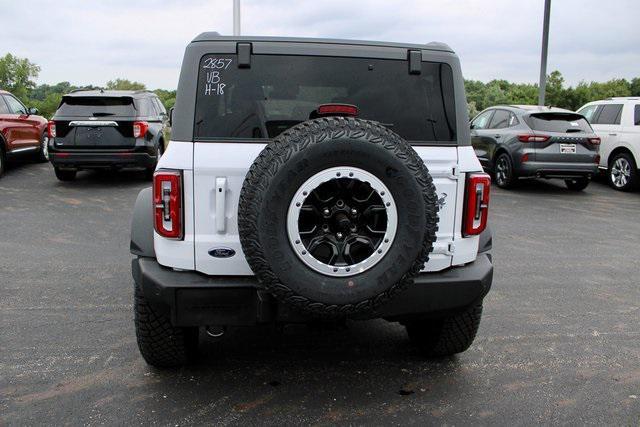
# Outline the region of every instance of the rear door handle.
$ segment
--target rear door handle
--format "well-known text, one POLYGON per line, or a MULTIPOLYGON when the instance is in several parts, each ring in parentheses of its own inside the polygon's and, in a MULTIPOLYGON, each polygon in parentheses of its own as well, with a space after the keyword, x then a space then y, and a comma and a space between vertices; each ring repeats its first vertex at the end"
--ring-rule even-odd
POLYGON ((617 136, 617 134, 615 133, 610 133, 609 136, 617 136))
POLYGON ((500 134, 496 134, 495 137, 495 138, 499 138, 502 136, 500 134))

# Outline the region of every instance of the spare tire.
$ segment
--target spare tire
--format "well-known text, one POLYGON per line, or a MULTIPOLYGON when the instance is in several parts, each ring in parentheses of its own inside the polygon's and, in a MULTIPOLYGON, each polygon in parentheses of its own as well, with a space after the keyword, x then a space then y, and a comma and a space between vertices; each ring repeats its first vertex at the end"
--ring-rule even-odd
POLYGON ((437 224, 437 198, 432 179, 423 161, 405 140, 379 123, 351 118, 331 117, 306 121, 287 130, 266 146, 250 168, 241 190, 238 217, 240 238, 245 257, 262 285, 279 300, 305 312, 323 316, 340 317, 374 312, 377 307, 408 286, 427 260, 436 238, 437 224))

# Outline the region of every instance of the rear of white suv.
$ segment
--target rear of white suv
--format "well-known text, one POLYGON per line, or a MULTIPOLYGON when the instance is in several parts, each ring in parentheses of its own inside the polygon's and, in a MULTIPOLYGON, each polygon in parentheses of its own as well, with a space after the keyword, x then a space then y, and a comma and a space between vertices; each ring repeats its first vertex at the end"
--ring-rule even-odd
POLYGON ((463 81, 457 57, 443 44, 411 45, 309 39, 229 38, 204 33, 190 44, 185 55, 172 122, 173 139, 157 168, 153 190, 142 191, 136 204, 132 232, 133 274, 136 284, 136 324, 140 349, 147 362, 161 367, 184 363, 195 347, 200 325, 218 331, 228 326, 343 318, 383 318, 404 323, 413 342, 431 356, 464 351, 473 341, 480 319, 483 299, 491 285, 493 268, 490 255, 491 237, 487 225, 489 183, 470 145, 463 81))
POLYGON ((618 97, 605 100, 596 101, 586 104, 577 111, 585 116, 601 139, 600 152, 601 158, 599 168, 606 172, 608 181, 614 189, 622 191, 630 191, 637 187, 640 182, 640 172, 638 168, 640 164, 640 97, 618 97))

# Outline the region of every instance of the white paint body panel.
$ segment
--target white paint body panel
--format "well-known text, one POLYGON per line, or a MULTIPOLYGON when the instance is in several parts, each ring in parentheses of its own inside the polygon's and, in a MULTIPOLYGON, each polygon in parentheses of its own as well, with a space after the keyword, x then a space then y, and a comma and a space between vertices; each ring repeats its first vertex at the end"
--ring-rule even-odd
MULTIPOLYGON (((247 172, 255 159, 264 147, 262 143, 192 143, 172 142, 160 162, 159 168, 183 169, 185 185, 185 241, 172 241, 155 236, 155 248, 158 259, 162 265, 186 269, 193 269, 209 275, 253 275, 242 251, 238 234, 237 213, 240 192, 247 172), (232 248, 237 254, 228 258, 215 258, 209 255, 211 248, 232 248), (186 144, 191 146, 191 155, 186 144), (224 218, 219 218, 222 211, 224 218)), ((434 250, 422 271, 437 271, 476 260, 479 238, 462 238, 461 229, 464 194, 464 178, 466 173, 481 171, 481 167, 471 147, 430 147, 414 147, 427 166, 433 178, 440 201, 439 228, 434 250)))
POLYGON ((601 144, 599 148, 599 152, 601 156, 599 167, 603 169, 607 169, 611 158, 611 153, 618 148, 623 147, 630 151, 633 156, 637 166, 640 168, 640 126, 635 125, 635 111, 636 105, 640 105, 640 98, 636 97, 628 98, 613 98, 608 100, 596 101, 585 104, 579 110, 592 105, 623 104, 620 120, 620 124, 593 124, 591 125, 596 134, 601 138, 601 144))

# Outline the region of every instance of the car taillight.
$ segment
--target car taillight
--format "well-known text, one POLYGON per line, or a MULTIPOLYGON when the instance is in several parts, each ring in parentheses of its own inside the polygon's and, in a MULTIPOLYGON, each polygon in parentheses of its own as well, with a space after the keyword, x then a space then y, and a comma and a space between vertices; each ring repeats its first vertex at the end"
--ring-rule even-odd
POLYGON ((596 155, 594 159, 594 163, 599 164, 601 159, 601 157, 598 153, 598 155, 596 155))
POLYGON ((158 170, 154 175, 153 186, 154 229, 161 236, 166 238, 179 240, 183 238, 182 187, 182 175, 180 171, 163 170, 158 170))
POLYGON ((54 121, 49 121, 47 125, 47 133, 49 138, 55 138, 56 136, 56 125, 54 121))
POLYGON ((593 138, 588 138, 589 142, 593 145, 600 145, 601 141, 602 140, 598 137, 591 137, 593 138))
POLYGON ((146 135, 149 126, 147 122, 143 121, 137 121, 133 123, 133 134, 134 138, 138 138, 143 137, 146 135))
POLYGON ((522 135, 518 135, 518 140, 522 142, 543 142, 547 141, 550 137, 551 136, 542 135, 524 134, 520 134, 522 135))
POLYGON ((462 234, 466 237, 480 234, 486 227, 487 223, 491 180, 488 174, 480 173, 473 173, 467 176, 465 191, 465 203, 462 234))

